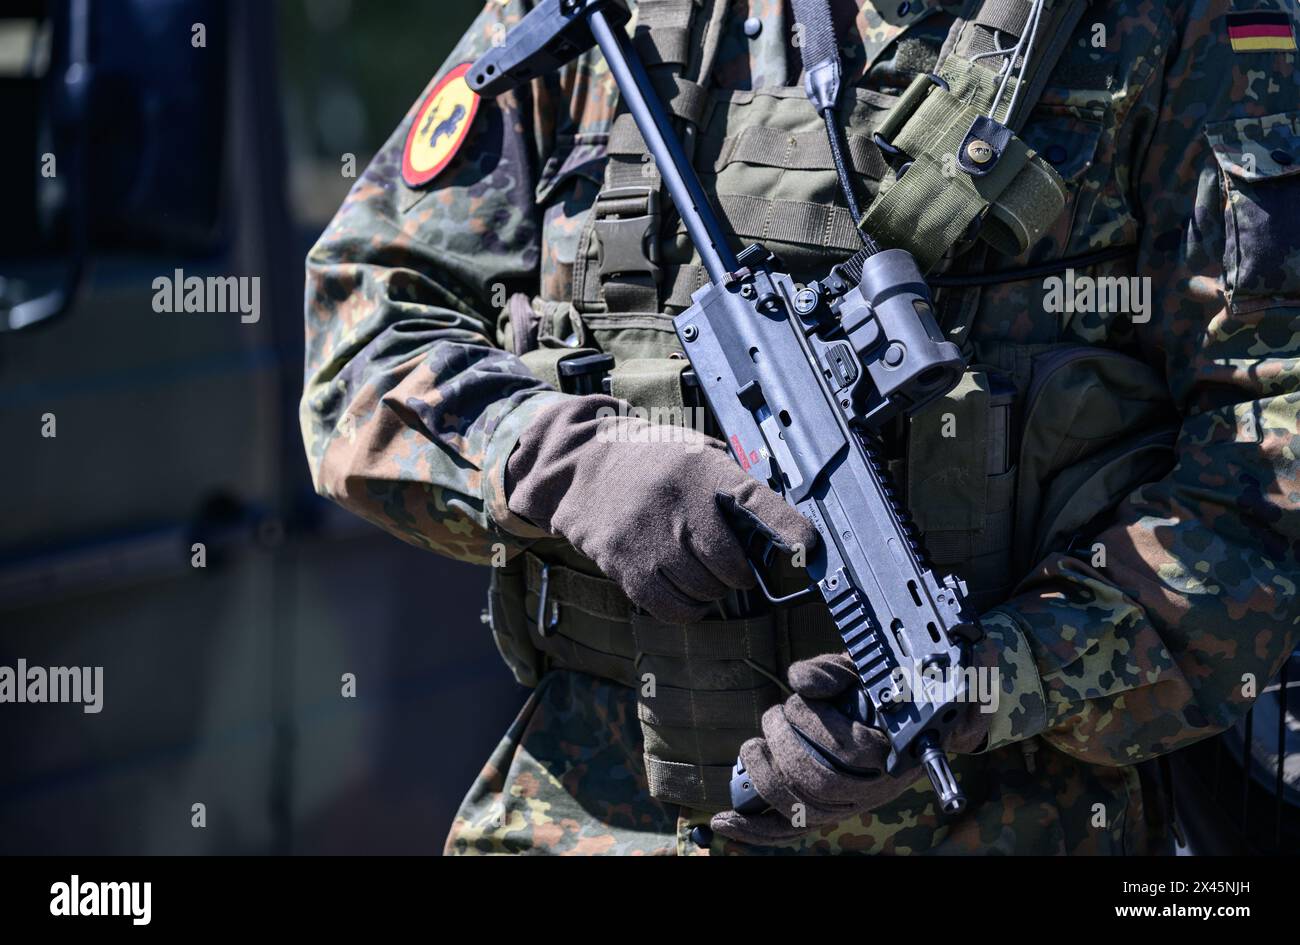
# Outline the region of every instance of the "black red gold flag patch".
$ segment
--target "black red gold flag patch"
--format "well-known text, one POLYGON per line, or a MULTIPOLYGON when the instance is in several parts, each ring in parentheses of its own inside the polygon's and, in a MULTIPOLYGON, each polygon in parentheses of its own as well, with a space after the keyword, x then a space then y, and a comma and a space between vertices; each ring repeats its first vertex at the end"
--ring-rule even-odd
POLYGON ((1293 51, 1297 49, 1294 33, 1294 26, 1289 14, 1283 12, 1263 11, 1248 12, 1233 12, 1228 14, 1228 32, 1232 48, 1236 52, 1293 51))
POLYGON ((403 153, 402 174, 404 180, 410 187, 418 187, 434 179, 450 162, 466 139, 480 102, 479 97, 470 89, 465 77, 473 63, 467 62, 455 67, 440 80, 424 99, 408 132, 403 153))

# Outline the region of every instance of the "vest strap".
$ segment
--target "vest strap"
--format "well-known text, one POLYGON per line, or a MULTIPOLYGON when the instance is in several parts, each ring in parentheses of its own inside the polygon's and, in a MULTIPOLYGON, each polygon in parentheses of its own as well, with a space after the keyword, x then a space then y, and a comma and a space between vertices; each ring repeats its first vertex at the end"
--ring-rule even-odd
MULTIPOLYGON (((663 311, 662 280, 658 250, 662 180, 631 114, 621 110, 612 123, 604 184, 593 214, 593 222, 579 249, 598 261, 593 274, 590 266, 575 265, 575 304, 585 311, 603 309, 610 312, 663 311), (602 205, 626 196, 635 187, 645 205, 637 212, 602 211, 602 205), (578 278, 577 270, 588 269, 578 278)), ((639 0, 634 40, 662 102, 679 124, 697 127, 705 120, 712 101, 699 77, 709 75, 726 6, 723 0, 639 0), (708 16, 701 27, 695 22, 700 8, 708 7, 708 16)))
POLYGON ((533 374, 550 385, 556 390, 573 393, 598 393, 598 383, 595 390, 578 389, 582 385, 575 385, 571 377, 562 373, 561 363, 580 358, 589 358, 596 360, 607 357, 592 348, 549 347, 531 350, 519 355, 520 359, 533 374))
POLYGON ((644 757, 651 796, 673 800, 685 806, 711 813, 731 808, 730 791, 731 765, 698 765, 670 762, 648 754, 644 757))
POLYGON ((734 233, 738 236, 762 242, 792 243, 822 248, 840 253, 853 253, 862 246, 855 230, 855 222, 847 208, 817 203, 733 194, 718 194, 716 202, 730 221, 734 233))

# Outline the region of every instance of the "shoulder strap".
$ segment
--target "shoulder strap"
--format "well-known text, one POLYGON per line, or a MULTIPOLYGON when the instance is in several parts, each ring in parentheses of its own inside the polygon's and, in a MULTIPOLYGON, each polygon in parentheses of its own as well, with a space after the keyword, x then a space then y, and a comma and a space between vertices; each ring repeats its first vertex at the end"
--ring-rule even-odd
MULTIPOLYGON (((1032 9, 1031 0, 972 0, 963 16, 955 21, 942 48, 936 70, 941 72, 950 56, 974 62, 991 71, 998 70, 1001 59, 987 54, 1018 41, 1024 34, 1032 9)), ((1013 113, 1007 114, 1004 124, 1016 131, 1021 129, 1028 114, 1040 96, 1050 74, 1068 44, 1072 32, 1092 0, 1059 0, 1045 6, 1038 31, 1039 39, 1019 77, 1020 84, 1024 90, 1013 113)))

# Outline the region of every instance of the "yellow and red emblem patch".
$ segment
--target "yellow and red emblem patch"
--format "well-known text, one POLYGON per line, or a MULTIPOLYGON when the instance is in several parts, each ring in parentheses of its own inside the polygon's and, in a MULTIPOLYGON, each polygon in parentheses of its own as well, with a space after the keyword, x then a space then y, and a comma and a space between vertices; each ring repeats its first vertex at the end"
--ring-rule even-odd
POLYGON ((1228 32, 1233 52, 1295 51, 1297 47, 1294 35, 1294 27, 1289 15, 1283 12, 1256 11, 1252 12, 1233 12, 1228 14, 1228 32))
POLYGON ((423 101, 408 132, 403 153, 402 174, 404 181, 411 187, 421 186, 432 180, 446 168, 467 137, 479 105, 479 98, 470 88, 465 78, 472 64, 467 62, 455 67, 438 82, 423 101))

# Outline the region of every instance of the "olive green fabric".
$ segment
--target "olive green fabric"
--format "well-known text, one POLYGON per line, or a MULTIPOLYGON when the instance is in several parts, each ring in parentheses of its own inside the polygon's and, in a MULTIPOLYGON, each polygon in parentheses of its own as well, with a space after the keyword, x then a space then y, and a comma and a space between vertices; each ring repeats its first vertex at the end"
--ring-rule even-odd
MULTIPOLYGON (((976 225, 983 223, 979 236, 1003 254, 1020 255, 1058 218, 1065 204, 1064 183, 1052 167, 1014 135, 990 171, 979 176, 966 173, 959 164, 960 151, 975 118, 987 114, 999 84, 993 74, 970 63, 950 57, 940 71, 950 88, 939 87, 928 75, 917 76, 885 123, 881 135, 908 157, 910 165, 904 174, 885 182, 863 218, 862 227, 883 245, 910 250, 923 270, 929 270, 976 225)), ((1013 78, 995 117, 1002 118, 1016 82, 1013 78)))
POLYGON ((518 556, 505 564, 492 570, 488 598, 488 610, 482 615, 490 628, 495 645, 514 678, 520 685, 531 688, 537 685, 543 673, 542 654, 533 641, 528 628, 525 604, 526 585, 524 567, 526 562, 524 556, 518 556))
POLYGON ((562 361, 579 356, 600 353, 592 349, 559 347, 561 348, 541 348, 521 354, 521 359, 531 372, 557 390, 564 389, 559 372, 559 366, 562 361))
POLYGON ((1143 482, 1151 481, 1167 470, 1177 418, 1165 384, 1150 366, 1122 353, 1092 346, 1056 346, 1032 359, 1032 383, 1024 393, 1015 530, 1017 552, 1010 562, 1016 573, 1022 573, 1049 550, 1061 550, 1095 515, 1103 513, 1143 482), (1091 509, 1093 516, 1084 516, 1083 509, 1091 509))
POLYGON ((968 370, 954 389, 913 417, 909 425, 907 492, 917 526, 924 532, 981 529, 985 523, 988 465, 989 390, 987 376, 982 371, 968 370))
POLYGON ((962 166, 962 152, 978 116, 989 115, 1013 131, 1018 131, 1087 5, 1086 0, 1048 0, 1033 47, 1034 52, 1021 74, 1003 84, 998 72, 1004 58, 984 55, 997 48, 1008 48, 1024 33, 1030 4, 1017 0, 988 0, 977 5, 968 19, 954 22, 935 74, 948 86, 919 74, 882 124, 881 137, 904 154, 908 163, 902 176, 888 175, 860 223, 879 243, 911 250, 925 272, 932 268, 951 248, 976 236, 1001 254, 1020 255, 1058 218, 1065 204, 1065 184, 1055 170, 1014 134, 986 173, 969 173, 962 166))
POLYGON ((683 358, 633 358, 619 363, 611 373, 611 395, 634 405, 654 408, 654 422, 690 426, 693 418, 687 414, 681 375, 691 364, 683 358))
POLYGON ((612 581, 567 565, 543 560, 544 552, 523 554, 505 568, 494 569, 491 598, 494 639, 519 683, 532 686, 545 669, 559 667, 593 674, 633 688, 638 692, 637 712, 645 743, 647 773, 653 795, 709 812, 729 807, 727 787, 737 745, 759 734, 763 711, 787 695, 781 683, 793 661, 840 649, 840 640, 824 607, 816 603, 745 619, 708 619, 690 625, 666 624, 638 611, 612 581))

